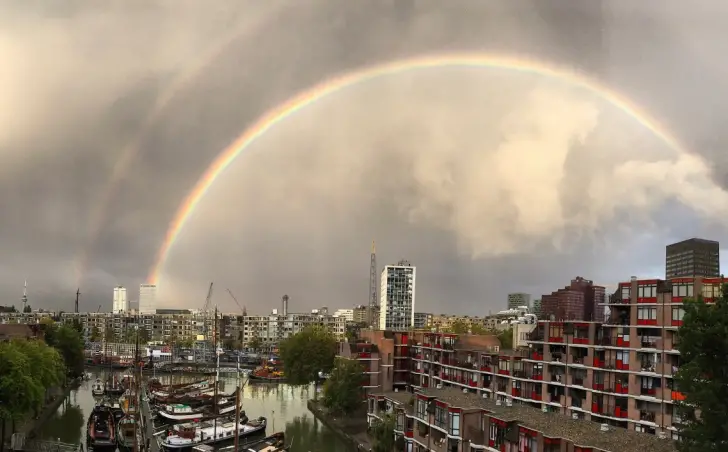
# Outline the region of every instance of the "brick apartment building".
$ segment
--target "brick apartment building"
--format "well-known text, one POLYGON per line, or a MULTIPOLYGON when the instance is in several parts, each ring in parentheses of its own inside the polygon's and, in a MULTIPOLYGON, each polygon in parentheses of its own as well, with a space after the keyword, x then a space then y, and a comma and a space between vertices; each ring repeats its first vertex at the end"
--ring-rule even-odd
MULTIPOLYGON (((404 388, 445 404, 450 408, 473 409, 480 413, 514 408, 510 413, 529 407, 540 413, 564 415, 564 425, 571 425, 571 420, 587 420, 585 429, 611 428, 609 435, 625 439, 644 450, 671 450, 680 421, 674 405, 685 397, 675 390, 673 378, 680 366, 680 355, 677 349, 677 329, 682 324, 684 299, 701 293, 708 304, 720 295, 721 278, 699 278, 677 278, 670 281, 633 279, 619 284, 616 292, 597 306, 597 313, 608 307, 609 313, 594 321, 567 320, 557 321, 540 321, 526 342, 529 346, 514 350, 501 350, 496 338, 489 336, 464 336, 433 332, 409 333, 370 332, 380 352, 376 358, 387 364, 395 346, 400 347, 397 385, 389 383, 381 371, 371 381, 368 392, 378 406, 382 400, 391 405, 402 406, 402 398, 412 396, 400 389, 394 396, 391 390, 404 388), (468 405, 448 403, 439 392, 449 389, 461 393, 465 391, 486 405, 478 410, 468 405), (633 438, 633 433, 647 441, 655 441, 647 446, 633 438), (404 371, 408 360, 410 371, 404 371), (406 348, 410 358, 403 356, 406 348)), ((528 419, 514 415, 520 427, 532 432, 540 448, 512 449, 522 451, 626 451, 631 449, 587 441, 566 433, 556 434, 542 427, 539 420, 528 419), (563 446, 554 447, 556 437, 563 446)), ((461 427, 471 436, 494 431, 481 421, 481 429, 461 427)), ((407 425, 412 426, 418 415, 411 406, 405 406, 407 425)), ((413 448, 417 443, 414 428, 402 429, 413 439, 413 448)), ((433 450, 469 450, 448 448, 443 442, 442 448, 431 446, 433 450)), ((496 417, 506 423, 513 422, 496 417)))
POLYGON ((370 394, 367 399, 367 418, 370 423, 375 419, 380 419, 386 414, 395 416, 395 432, 405 444, 400 450, 408 452, 434 451, 439 452, 479 452, 483 451, 548 452, 675 452, 674 442, 624 429, 573 419, 563 415, 544 411, 508 400, 504 401, 481 397, 474 391, 467 389, 463 391, 451 387, 419 390, 413 395, 405 392, 370 394))
POLYGON ((544 319, 565 320, 595 320, 595 316, 599 317, 598 310, 598 305, 605 303, 605 287, 596 285, 590 280, 585 279, 581 277, 576 277, 565 287, 553 292, 549 295, 543 295, 541 298, 540 311, 540 318, 544 319))

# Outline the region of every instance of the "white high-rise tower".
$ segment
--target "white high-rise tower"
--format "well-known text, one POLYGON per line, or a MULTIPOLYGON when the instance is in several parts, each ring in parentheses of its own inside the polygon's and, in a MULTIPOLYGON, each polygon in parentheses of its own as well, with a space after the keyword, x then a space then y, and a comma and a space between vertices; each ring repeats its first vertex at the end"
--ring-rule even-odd
POLYGON ((403 260, 394 265, 386 265, 381 273, 379 328, 383 330, 400 330, 412 328, 414 324, 416 268, 408 262, 403 260))
POLYGON ((152 314, 156 313, 156 300, 157 288, 156 284, 140 284, 139 307, 139 312, 143 314, 152 314))
POLYGON ((124 313, 129 311, 129 304, 127 296, 127 290, 122 286, 116 286, 113 290, 112 313, 124 313))

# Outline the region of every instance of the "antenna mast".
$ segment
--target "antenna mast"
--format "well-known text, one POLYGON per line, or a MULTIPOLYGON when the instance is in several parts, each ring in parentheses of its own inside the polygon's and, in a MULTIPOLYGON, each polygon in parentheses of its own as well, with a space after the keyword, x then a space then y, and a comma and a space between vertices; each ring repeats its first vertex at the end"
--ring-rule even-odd
POLYGON ((375 243, 373 239, 372 241, 370 263, 370 271, 369 292, 368 321, 369 326, 373 329, 376 329, 376 322, 374 310, 378 304, 377 295, 377 277, 376 254, 375 243))
POLYGON ((24 286, 23 295, 21 299, 23 307, 23 312, 25 312, 28 300, 27 293, 27 279, 24 283, 24 286))
POLYGON ((75 308, 74 312, 77 313, 79 312, 79 302, 80 292, 80 288, 78 288, 76 293, 75 304, 75 308))

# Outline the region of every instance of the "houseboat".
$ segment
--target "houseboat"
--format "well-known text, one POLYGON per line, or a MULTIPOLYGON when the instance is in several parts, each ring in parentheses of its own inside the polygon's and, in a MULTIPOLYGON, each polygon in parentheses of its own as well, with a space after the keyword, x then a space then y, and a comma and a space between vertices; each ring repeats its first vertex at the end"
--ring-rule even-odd
POLYGON ((263 417, 254 420, 250 420, 243 418, 237 426, 234 420, 218 421, 206 421, 199 423, 185 423, 174 426, 167 436, 160 440, 160 446, 167 450, 191 449, 196 446, 206 444, 217 444, 234 440, 237 429, 238 438, 246 438, 264 432, 268 421, 263 417))
POLYGON ((138 428, 137 421, 134 416, 130 416, 126 415, 120 420, 117 427, 117 440, 118 446, 121 451, 130 451, 134 449, 135 441, 137 446, 142 445, 141 433, 138 428))
MULTIPOLYGON (((264 438, 254 439, 249 439, 241 441, 238 447, 238 452, 286 452, 290 451, 291 445, 285 446, 285 435, 282 431, 264 438)), ((193 452, 236 452, 234 445, 216 449, 209 445, 200 445, 193 448, 193 452)))
POLYGON ((254 381, 259 381, 275 383, 285 382, 285 377, 283 371, 278 369, 277 367, 269 366, 265 365, 257 368, 252 372, 248 374, 248 379, 254 381))
MULTIPOLYGON (((214 416, 223 416, 231 414, 235 414, 235 409, 236 401, 234 397, 232 398, 219 398, 217 402, 214 406, 206 405, 195 407, 185 404, 171 404, 162 406, 157 413, 159 417, 163 418, 166 422, 178 422, 199 419, 214 416)), ((244 411, 241 413, 244 415, 244 411)))

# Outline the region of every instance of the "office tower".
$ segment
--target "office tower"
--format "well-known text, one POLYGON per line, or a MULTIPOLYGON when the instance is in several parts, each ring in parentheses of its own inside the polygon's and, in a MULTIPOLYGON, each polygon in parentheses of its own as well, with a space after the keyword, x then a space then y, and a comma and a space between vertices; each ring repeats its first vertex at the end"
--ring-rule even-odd
POLYGON ((129 304, 127 296, 127 290, 122 286, 118 286, 113 289, 112 312, 115 313, 123 313, 129 311, 129 304))
POLYGON ((719 243, 715 241, 696 238, 692 238, 684 241, 672 244, 666 246, 666 279, 678 278, 711 277, 720 277, 719 249, 719 243))
POLYGON ((531 295, 526 293, 509 293, 508 296, 507 309, 515 309, 522 306, 527 306, 530 310, 531 304, 531 295))
POLYGON ((154 314, 156 311, 156 302, 157 288, 156 284, 140 284, 139 308, 139 312, 143 314, 154 314))

